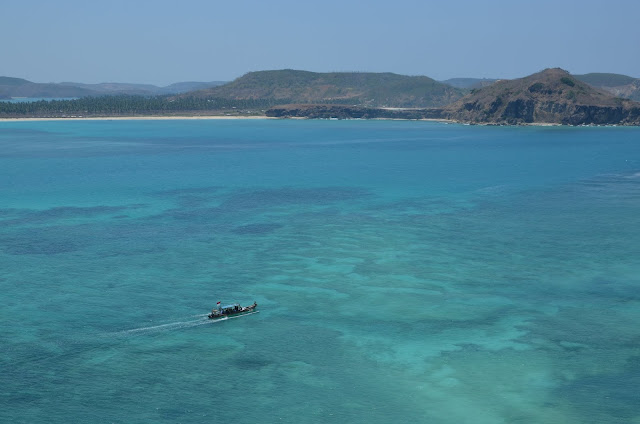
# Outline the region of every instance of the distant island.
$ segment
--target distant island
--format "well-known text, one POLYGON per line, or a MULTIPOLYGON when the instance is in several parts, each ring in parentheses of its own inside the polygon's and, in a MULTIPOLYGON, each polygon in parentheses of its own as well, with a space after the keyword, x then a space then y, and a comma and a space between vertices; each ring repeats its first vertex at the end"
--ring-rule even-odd
MULTIPOLYGON (((572 75, 560 68, 551 68, 523 78, 508 80, 460 78, 440 82, 424 76, 406 76, 389 73, 319 73, 286 69, 282 70, 251 72, 229 83, 218 85, 211 83, 205 87, 185 83, 180 87, 189 91, 167 94, 135 94, 146 86, 119 84, 82 85, 69 83, 55 84, 57 97, 73 96, 79 99, 14 103, 0 101, 0 118, 136 117, 169 116, 262 116, 278 118, 395 119, 431 119, 474 124, 511 125, 555 124, 562 125, 640 125, 640 103, 633 100, 639 93, 640 80, 618 74, 596 74, 572 75), (89 89, 92 94, 80 94, 89 89)), ((34 91, 33 83, 15 78, 0 77, 0 96, 6 96, 7 87, 29 87, 34 91)))

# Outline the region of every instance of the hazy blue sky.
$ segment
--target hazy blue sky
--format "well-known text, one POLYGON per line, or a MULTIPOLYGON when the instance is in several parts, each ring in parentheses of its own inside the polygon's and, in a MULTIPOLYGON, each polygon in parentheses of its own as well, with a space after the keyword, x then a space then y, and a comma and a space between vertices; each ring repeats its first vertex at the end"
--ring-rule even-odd
POLYGON ((548 67, 561 67, 573 73, 611 72, 640 77, 640 0, 528 1, 397 0, 391 1, 278 0, 244 1, 183 0, 179 1, 110 0, 106 1, 0 0, 0 75, 25 78, 37 82, 144 82, 162 85, 180 81, 231 80, 249 71, 288 68, 316 71, 385 71, 443 79, 454 77, 521 77, 548 67))

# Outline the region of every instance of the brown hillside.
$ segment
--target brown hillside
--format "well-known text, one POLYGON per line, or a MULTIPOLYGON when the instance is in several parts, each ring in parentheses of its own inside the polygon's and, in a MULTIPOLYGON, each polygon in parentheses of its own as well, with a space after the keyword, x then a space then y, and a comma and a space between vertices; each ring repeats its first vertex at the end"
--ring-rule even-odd
POLYGON ((498 81, 490 86, 476 90, 444 109, 444 116, 458 121, 476 123, 521 124, 549 123, 574 125, 591 124, 605 125, 609 124, 632 125, 640 125, 640 103, 619 98, 580 81, 562 69, 553 68, 519 79, 498 81))

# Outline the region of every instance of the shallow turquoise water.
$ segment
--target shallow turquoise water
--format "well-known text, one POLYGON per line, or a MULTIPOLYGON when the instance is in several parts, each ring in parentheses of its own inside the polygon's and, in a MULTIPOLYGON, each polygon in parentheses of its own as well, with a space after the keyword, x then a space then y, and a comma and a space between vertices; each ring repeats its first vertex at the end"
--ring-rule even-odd
POLYGON ((640 423, 640 167, 640 128, 539 128, 475 127, 418 122, 364 121, 240 121, 0 122, 0 319, 0 422, 203 422, 224 421, 385 423, 403 421, 443 423, 640 423), (261 313, 214 324, 204 316, 217 301, 259 302, 261 313))

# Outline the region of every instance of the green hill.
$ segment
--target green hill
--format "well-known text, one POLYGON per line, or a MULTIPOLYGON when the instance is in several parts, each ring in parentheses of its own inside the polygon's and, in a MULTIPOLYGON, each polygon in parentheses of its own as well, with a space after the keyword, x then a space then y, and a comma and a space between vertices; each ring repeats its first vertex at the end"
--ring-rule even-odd
POLYGON ((287 69, 281 70, 251 72, 225 85, 188 93, 184 95, 209 98, 270 100, 276 103, 319 103, 361 105, 383 107, 431 107, 445 105, 462 97, 465 91, 439 82, 425 76, 406 76, 389 73, 347 73, 343 72, 327 73, 319 73, 287 69))

